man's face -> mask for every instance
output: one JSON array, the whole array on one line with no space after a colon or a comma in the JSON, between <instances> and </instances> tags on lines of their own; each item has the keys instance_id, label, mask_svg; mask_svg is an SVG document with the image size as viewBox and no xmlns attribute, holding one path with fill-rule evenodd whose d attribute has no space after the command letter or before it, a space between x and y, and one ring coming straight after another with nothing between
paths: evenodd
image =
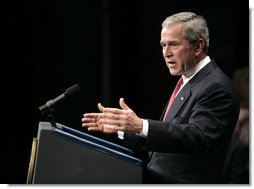
<instances>
[{"instance_id":1,"label":"man's face","mask_svg":"<svg viewBox=\"0 0 254 189\"><path fill-rule=\"evenodd\" d=\"M162 47L163 56L165 60L165 62L170 71L171 75L179 75L188 73L196 64L195 57L195 46L190 44L183 36L182 29L182 24L175 24L170 26L162 28L161 33L161 39L160 43Z\"/></svg>"}]
</instances>

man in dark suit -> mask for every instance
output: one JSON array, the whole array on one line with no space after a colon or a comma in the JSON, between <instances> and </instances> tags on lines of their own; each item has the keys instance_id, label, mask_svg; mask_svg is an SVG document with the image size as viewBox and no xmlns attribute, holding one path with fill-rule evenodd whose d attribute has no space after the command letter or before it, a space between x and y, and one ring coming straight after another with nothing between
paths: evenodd
<instances>
[{"instance_id":1,"label":"man in dark suit","mask_svg":"<svg viewBox=\"0 0 254 189\"><path fill-rule=\"evenodd\" d=\"M121 109L115 108L103 107L99 102L98 107L101 113L85 113L82 119L82 127L87 127L89 131L101 131L107 133L118 133L118 135L126 140L131 136L138 137L142 148L149 152L149 156L144 181L146 183L214 183L218 184L223 182L223 170L225 157L238 116L239 112L239 102L231 80L224 74L214 61L207 55L209 44L209 31L205 20L203 17L191 12L182 12L166 18L162 24L161 37L160 43L162 47L163 57L171 75L180 76L182 82L176 94L175 99L171 99L165 109L161 120L142 119L131 109L127 105L122 97L119 101Z\"/></svg>"}]
</instances>

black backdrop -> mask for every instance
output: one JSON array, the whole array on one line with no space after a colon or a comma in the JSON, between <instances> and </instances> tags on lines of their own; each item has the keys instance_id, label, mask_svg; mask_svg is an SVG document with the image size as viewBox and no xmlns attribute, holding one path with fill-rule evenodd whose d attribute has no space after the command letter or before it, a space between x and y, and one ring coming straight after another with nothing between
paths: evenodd
<instances>
[{"instance_id":1,"label":"black backdrop","mask_svg":"<svg viewBox=\"0 0 254 189\"><path fill-rule=\"evenodd\" d=\"M8 93L10 116L8 127L11 131L9 135L12 139L8 143L8 154L6 164L7 173L4 178L3 183L25 183L28 169L32 140L37 134L38 121L44 120L37 108L47 101L63 93L65 89L76 83L82 87L82 93L57 107L56 121L82 131L80 118L84 112L97 111L97 103L101 102L107 106L118 106L119 97L124 97L128 105L141 117L158 119L173 87L176 79L170 75L164 63L159 42L160 38L161 23L167 16L180 11L193 11L204 16L207 20L210 31L210 44L209 55L216 60L220 67L231 77L235 70L249 65L249 11L248 2L242 7L239 0L208 0L204 1L192 0L158 0L154 1L144 0L113 1L107 0L57 0L53 1L33 0L27 1L9 2L8 17L9 21L8 32L8 65L10 69L8 84L9 88ZM92 133L108 140L111 138L100 134Z\"/></svg>"}]
</instances>

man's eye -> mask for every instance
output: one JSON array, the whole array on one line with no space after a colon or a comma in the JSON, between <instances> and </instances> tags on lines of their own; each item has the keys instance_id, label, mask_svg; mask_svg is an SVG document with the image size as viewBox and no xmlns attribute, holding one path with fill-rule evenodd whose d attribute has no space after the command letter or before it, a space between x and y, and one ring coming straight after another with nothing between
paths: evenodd
<instances>
[{"instance_id":1,"label":"man's eye","mask_svg":"<svg viewBox=\"0 0 254 189\"><path fill-rule=\"evenodd\" d=\"M179 45L177 43L173 43L169 46L173 49L177 49Z\"/></svg>"}]
</instances>

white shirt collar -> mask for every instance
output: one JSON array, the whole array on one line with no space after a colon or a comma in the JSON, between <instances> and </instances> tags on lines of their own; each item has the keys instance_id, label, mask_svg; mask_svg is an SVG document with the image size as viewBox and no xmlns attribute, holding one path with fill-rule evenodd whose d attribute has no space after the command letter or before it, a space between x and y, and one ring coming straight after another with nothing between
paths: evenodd
<instances>
[{"instance_id":1,"label":"white shirt collar","mask_svg":"<svg viewBox=\"0 0 254 189\"><path fill-rule=\"evenodd\" d=\"M211 62L211 60L209 56L207 56L202 60L189 72L187 73L189 74L182 75L183 79L183 83L182 87L196 74L204 67L210 62Z\"/></svg>"}]
</instances>

